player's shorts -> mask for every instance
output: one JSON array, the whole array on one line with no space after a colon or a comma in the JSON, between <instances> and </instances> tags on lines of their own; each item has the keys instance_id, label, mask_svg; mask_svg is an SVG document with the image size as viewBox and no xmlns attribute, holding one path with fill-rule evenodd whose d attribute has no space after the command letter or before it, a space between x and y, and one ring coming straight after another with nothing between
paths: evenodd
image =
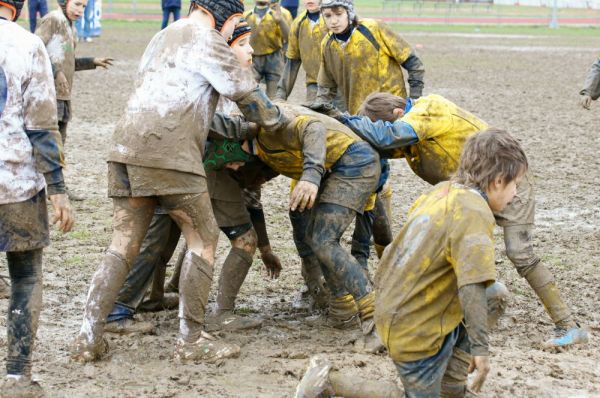
<instances>
[{"instance_id":1,"label":"player's shorts","mask_svg":"<svg viewBox=\"0 0 600 398\"><path fill-rule=\"evenodd\" d=\"M49 228L45 190L43 189L30 199L20 202L0 205L0 252L26 251L43 248L49 245Z\"/></svg>"}]
</instances>

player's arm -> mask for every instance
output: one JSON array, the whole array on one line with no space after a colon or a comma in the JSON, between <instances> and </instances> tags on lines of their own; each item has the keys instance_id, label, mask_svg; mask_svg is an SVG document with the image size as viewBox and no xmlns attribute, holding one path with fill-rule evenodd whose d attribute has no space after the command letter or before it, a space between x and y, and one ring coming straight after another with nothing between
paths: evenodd
<instances>
[{"instance_id":1,"label":"player's arm","mask_svg":"<svg viewBox=\"0 0 600 398\"><path fill-rule=\"evenodd\" d=\"M365 116L351 116L345 113L339 120L354 131L358 135L370 144L375 149L379 151L388 151L416 144L419 140L418 136L411 125L399 119L393 123L381 120L374 122Z\"/></svg>"},{"instance_id":2,"label":"player's arm","mask_svg":"<svg viewBox=\"0 0 600 398\"><path fill-rule=\"evenodd\" d=\"M235 141L241 141L254 138L256 134L256 126L249 123L241 116L237 115L227 115L220 113L215 113L209 131L208 137L212 139L219 140L225 139Z\"/></svg>"},{"instance_id":3,"label":"player's arm","mask_svg":"<svg viewBox=\"0 0 600 398\"><path fill-rule=\"evenodd\" d=\"M331 73L325 60L325 50L326 52L329 39L329 36L325 36L321 45L321 60L320 67L317 79L318 85L316 104L323 104L327 105L332 104L337 94L337 84L334 79L332 73Z\"/></svg>"},{"instance_id":4,"label":"player's arm","mask_svg":"<svg viewBox=\"0 0 600 398\"><path fill-rule=\"evenodd\" d=\"M314 205L320 184L325 171L326 151L326 139L327 131L325 126L320 122L316 120L303 121L297 128L300 140L302 145L303 163L303 172L290 197L290 209L293 211L297 210L302 211L306 208L309 209Z\"/></svg>"},{"instance_id":5,"label":"player's arm","mask_svg":"<svg viewBox=\"0 0 600 398\"><path fill-rule=\"evenodd\" d=\"M259 87L253 77L243 68L219 33L213 30L209 34L216 36L207 42L209 53L198 54L198 63L200 71L216 91L235 102L247 120L258 124L267 130L276 130L287 124L288 120L280 108L273 104Z\"/></svg>"},{"instance_id":6,"label":"player's arm","mask_svg":"<svg viewBox=\"0 0 600 398\"><path fill-rule=\"evenodd\" d=\"M385 49L391 57L395 59L408 73L408 81L410 89L410 97L415 99L421 97L424 85L424 78L425 70L422 62L408 43L385 24L381 24L380 28L380 33Z\"/></svg>"},{"instance_id":7,"label":"player's arm","mask_svg":"<svg viewBox=\"0 0 600 398\"><path fill-rule=\"evenodd\" d=\"M287 99L293 89L302 62L300 58L298 32L300 27L298 22L293 22L289 35L288 42L288 46L286 54L286 60L282 76L278 84L276 97L282 99Z\"/></svg>"}]
</instances>

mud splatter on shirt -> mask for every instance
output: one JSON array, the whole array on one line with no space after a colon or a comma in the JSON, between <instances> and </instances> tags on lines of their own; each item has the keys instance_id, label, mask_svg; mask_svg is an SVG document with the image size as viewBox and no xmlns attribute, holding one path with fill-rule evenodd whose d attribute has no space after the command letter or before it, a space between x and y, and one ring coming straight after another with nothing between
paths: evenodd
<instances>
[{"instance_id":1,"label":"mud splatter on shirt","mask_svg":"<svg viewBox=\"0 0 600 398\"><path fill-rule=\"evenodd\" d=\"M0 19L0 67L4 71L7 89L6 103L0 118L0 204L16 203L28 200L45 187L44 175L37 171L32 145L25 130L47 130L57 132L57 123L55 93L50 62L43 43L39 38L12 22Z\"/></svg>"}]
</instances>

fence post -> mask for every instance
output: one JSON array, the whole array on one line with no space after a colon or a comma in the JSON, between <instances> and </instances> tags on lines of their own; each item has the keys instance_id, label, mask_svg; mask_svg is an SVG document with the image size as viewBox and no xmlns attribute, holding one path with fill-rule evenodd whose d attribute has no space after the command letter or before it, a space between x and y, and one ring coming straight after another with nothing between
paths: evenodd
<instances>
[{"instance_id":1,"label":"fence post","mask_svg":"<svg viewBox=\"0 0 600 398\"><path fill-rule=\"evenodd\" d=\"M558 0L553 0L553 6L551 20L549 26L552 29L557 29L559 28L558 17Z\"/></svg>"}]
</instances>

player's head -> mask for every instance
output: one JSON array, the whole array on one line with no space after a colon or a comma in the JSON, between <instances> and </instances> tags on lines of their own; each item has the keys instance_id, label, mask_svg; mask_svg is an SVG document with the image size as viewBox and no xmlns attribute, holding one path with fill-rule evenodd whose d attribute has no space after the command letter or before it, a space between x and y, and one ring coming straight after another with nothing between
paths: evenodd
<instances>
[{"instance_id":1,"label":"player's head","mask_svg":"<svg viewBox=\"0 0 600 398\"><path fill-rule=\"evenodd\" d=\"M255 3L256 7L261 8L265 8L269 7L270 1L271 0L256 0Z\"/></svg>"},{"instance_id":2,"label":"player's head","mask_svg":"<svg viewBox=\"0 0 600 398\"><path fill-rule=\"evenodd\" d=\"M370 118L373 122L380 120L392 122L403 116L406 105L406 101L404 98L385 92L377 92L369 95L360 106L358 114Z\"/></svg>"},{"instance_id":3,"label":"player's head","mask_svg":"<svg viewBox=\"0 0 600 398\"><path fill-rule=\"evenodd\" d=\"M57 1L65 16L71 21L77 21L84 14L84 10L87 5L88 0L59 0Z\"/></svg>"},{"instance_id":4,"label":"player's head","mask_svg":"<svg viewBox=\"0 0 600 398\"><path fill-rule=\"evenodd\" d=\"M194 9L198 9L210 16L212 20L213 27L221 33L223 37L227 38L231 37L236 26L239 22L244 11L243 1L239 0L191 0L190 11Z\"/></svg>"},{"instance_id":5,"label":"player's head","mask_svg":"<svg viewBox=\"0 0 600 398\"><path fill-rule=\"evenodd\" d=\"M0 7L4 7L9 9L12 13L12 21L16 21L18 18L20 14L24 4L24 0L0 0Z\"/></svg>"},{"instance_id":6,"label":"player's head","mask_svg":"<svg viewBox=\"0 0 600 398\"><path fill-rule=\"evenodd\" d=\"M528 162L525 154L519 142L506 131L494 128L490 128L482 132L475 134L468 139L463 149L458 170L453 178L455 182L479 189L487 195L488 203L492 211L497 212L502 211L512 200L516 194L516 187L528 168Z\"/></svg>"},{"instance_id":7,"label":"player's head","mask_svg":"<svg viewBox=\"0 0 600 398\"><path fill-rule=\"evenodd\" d=\"M304 0L303 3L305 9L312 13L316 12L320 10L320 0Z\"/></svg>"},{"instance_id":8,"label":"player's head","mask_svg":"<svg viewBox=\"0 0 600 398\"><path fill-rule=\"evenodd\" d=\"M214 171L221 170L224 168L230 168L235 170L251 159L251 155L247 153L240 142L227 140L212 140L207 142L206 148L204 154L203 161L204 167L206 171Z\"/></svg>"},{"instance_id":9,"label":"player's head","mask_svg":"<svg viewBox=\"0 0 600 398\"><path fill-rule=\"evenodd\" d=\"M252 63L252 56L254 51L251 45L250 46L251 29L247 22L243 18L235 28L231 38L227 41L240 63L245 67L249 67Z\"/></svg>"},{"instance_id":10,"label":"player's head","mask_svg":"<svg viewBox=\"0 0 600 398\"><path fill-rule=\"evenodd\" d=\"M333 33L338 34L345 32L350 25L354 25L357 23L357 19L352 0L322 0L320 6L321 13L327 26Z\"/></svg>"}]
</instances>

